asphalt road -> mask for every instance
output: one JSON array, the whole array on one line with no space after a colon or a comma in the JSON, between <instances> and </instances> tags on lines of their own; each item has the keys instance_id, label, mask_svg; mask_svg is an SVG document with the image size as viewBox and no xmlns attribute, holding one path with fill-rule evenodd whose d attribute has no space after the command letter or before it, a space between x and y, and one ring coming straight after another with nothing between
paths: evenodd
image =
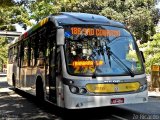
<instances>
[{"instance_id":1,"label":"asphalt road","mask_svg":"<svg viewBox=\"0 0 160 120\"><path fill-rule=\"evenodd\" d=\"M145 104L141 104L127 105L112 107L106 107L90 109L76 110L68 110L59 108L53 105L46 102L42 104L38 104L35 98L36 97L34 97L19 90L15 90L15 91L8 85L5 77L0 77L0 120L160 120L160 98L158 97L151 97L149 98L149 102Z\"/></svg>"}]
</instances>

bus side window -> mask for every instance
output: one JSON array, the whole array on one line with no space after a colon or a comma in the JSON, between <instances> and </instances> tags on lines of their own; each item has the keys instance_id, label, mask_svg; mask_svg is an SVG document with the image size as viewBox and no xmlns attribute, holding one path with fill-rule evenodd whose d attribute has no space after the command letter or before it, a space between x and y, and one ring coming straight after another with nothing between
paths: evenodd
<instances>
[{"instance_id":1,"label":"bus side window","mask_svg":"<svg viewBox=\"0 0 160 120\"><path fill-rule=\"evenodd\" d=\"M37 34L35 34L31 36L30 39L30 47L31 45L30 52L30 66L34 66L37 65L38 51L38 41L37 37L38 39Z\"/></svg>"},{"instance_id":2,"label":"bus side window","mask_svg":"<svg viewBox=\"0 0 160 120\"><path fill-rule=\"evenodd\" d=\"M20 53L20 45L18 45L17 48L17 64L19 68L20 66L20 56L21 58Z\"/></svg>"},{"instance_id":3,"label":"bus side window","mask_svg":"<svg viewBox=\"0 0 160 120\"><path fill-rule=\"evenodd\" d=\"M46 43L47 40L45 36L47 36L45 34L45 30L44 32L43 30L39 32L39 38L38 51L38 57L37 66L39 66L43 67L45 64L45 60L46 56L45 52L46 54L47 42Z\"/></svg>"},{"instance_id":4,"label":"bus side window","mask_svg":"<svg viewBox=\"0 0 160 120\"><path fill-rule=\"evenodd\" d=\"M17 63L17 46L14 47L13 59L13 63Z\"/></svg>"},{"instance_id":5,"label":"bus side window","mask_svg":"<svg viewBox=\"0 0 160 120\"><path fill-rule=\"evenodd\" d=\"M31 41L29 37L28 40L28 46L27 44L28 48L28 52L27 50L28 53L27 58L27 65L30 66L31 53Z\"/></svg>"},{"instance_id":6,"label":"bus side window","mask_svg":"<svg viewBox=\"0 0 160 120\"><path fill-rule=\"evenodd\" d=\"M31 43L30 47L31 45L30 58L30 66L34 66L34 53L33 42L31 38Z\"/></svg>"},{"instance_id":7,"label":"bus side window","mask_svg":"<svg viewBox=\"0 0 160 120\"><path fill-rule=\"evenodd\" d=\"M9 51L8 55L9 53L9 61L8 61L10 65L12 63L13 55L13 48L10 48Z\"/></svg>"},{"instance_id":8,"label":"bus side window","mask_svg":"<svg viewBox=\"0 0 160 120\"><path fill-rule=\"evenodd\" d=\"M28 41L26 39L23 43L24 50L22 50L22 57L23 55L22 60L22 66L24 67L28 66ZM23 48L22 47L22 49L23 49Z\"/></svg>"},{"instance_id":9,"label":"bus side window","mask_svg":"<svg viewBox=\"0 0 160 120\"><path fill-rule=\"evenodd\" d=\"M24 53L24 47L23 42L21 42L20 49L20 59L21 57L20 62L20 67L24 66L23 65L23 61Z\"/></svg>"}]
</instances>

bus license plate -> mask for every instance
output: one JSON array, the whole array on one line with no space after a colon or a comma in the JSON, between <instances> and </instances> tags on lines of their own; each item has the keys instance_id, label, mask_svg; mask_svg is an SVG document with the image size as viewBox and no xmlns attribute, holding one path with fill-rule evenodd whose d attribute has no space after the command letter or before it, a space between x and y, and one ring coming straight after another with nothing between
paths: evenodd
<instances>
[{"instance_id":1,"label":"bus license plate","mask_svg":"<svg viewBox=\"0 0 160 120\"><path fill-rule=\"evenodd\" d=\"M124 98L112 98L111 100L111 104L120 104L124 103Z\"/></svg>"}]
</instances>

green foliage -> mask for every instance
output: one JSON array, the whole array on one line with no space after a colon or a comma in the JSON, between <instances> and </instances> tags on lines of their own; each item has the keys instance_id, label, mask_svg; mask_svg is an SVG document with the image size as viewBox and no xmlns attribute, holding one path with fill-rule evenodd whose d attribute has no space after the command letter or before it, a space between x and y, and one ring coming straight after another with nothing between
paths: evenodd
<instances>
[{"instance_id":1,"label":"green foliage","mask_svg":"<svg viewBox=\"0 0 160 120\"><path fill-rule=\"evenodd\" d=\"M3 7L13 6L15 4L14 0L0 0L0 8Z\"/></svg>"},{"instance_id":2,"label":"green foliage","mask_svg":"<svg viewBox=\"0 0 160 120\"><path fill-rule=\"evenodd\" d=\"M3 60L6 64L7 58L7 50L8 52L7 47L9 45L5 44L7 43L7 38L3 37L0 37L0 61Z\"/></svg>"},{"instance_id":3,"label":"green foliage","mask_svg":"<svg viewBox=\"0 0 160 120\"><path fill-rule=\"evenodd\" d=\"M7 7L3 8L0 8L0 15L1 13L0 22L0 30L13 31L15 31L16 30L13 24L19 22L23 22L27 24L27 25L31 25L31 23L29 21L29 15L25 9L21 6L16 5L16 6Z\"/></svg>"},{"instance_id":4,"label":"green foliage","mask_svg":"<svg viewBox=\"0 0 160 120\"><path fill-rule=\"evenodd\" d=\"M65 6L65 9L62 9L62 11L72 11L77 12L90 13L99 14L104 7L104 2L103 4L102 0L78 0L75 2L76 1L72 1L72 5L68 6ZM67 4L69 4L68 2Z\"/></svg>"},{"instance_id":5,"label":"green foliage","mask_svg":"<svg viewBox=\"0 0 160 120\"><path fill-rule=\"evenodd\" d=\"M158 33L153 36L153 41L149 41L146 43L139 46L142 51L143 51L146 62L145 64L146 66L146 72L149 73L151 72L151 65L160 65L160 41L159 43L160 37L160 33Z\"/></svg>"},{"instance_id":6,"label":"green foliage","mask_svg":"<svg viewBox=\"0 0 160 120\"><path fill-rule=\"evenodd\" d=\"M125 17L121 14L118 13L120 12L118 12L113 9L108 7L108 8L103 9L101 13L100 14L107 17L107 18L112 19L123 22L124 18Z\"/></svg>"},{"instance_id":7,"label":"green foliage","mask_svg":"<svg viewBox=\"0 0 160 120\"><path fill-rule=\"evenodd\" d=\"M51 0L45 0L47 1L42 1L36 2L32 4L31 3L29 7L30 9L31 15L30 19L33 19L37 21L37 22L43 18L49 16L50 14L54 14L59 13L61 9L59 5L54 5L55 3L55 1Z\"/></svg>"},{"instance_id":8,"label":"green foliage","mask_svg":"<svg viewBox=\"0 0 160 120\"><path fill-rule=\"evenodd\" d=\"M31 25L31 23L29 21L29 16L28 12L24 9L24 7L19 5L13 1L11 0L0 0L0 29L2 31L16 31L14 24L20 22L22 23L23 22L27 24L27 25ZM8 38L2 37L0 37L0 68L2 68L2 64L6 64L7 60L7 54Z\"/></svg>"},{"instance_id":9,"label":"green foliage","mask_svg":"<svg viewBox=\"0 0 160 120\"><path fill-rule=\"evenodd\" d=\"M109 0L104 2L106 7L99 13L114 20L116 20L120 21L126 25L134 35L135 35L136 39L140 39L143 43L147 42L155 32L155 30L154 28L158 21L160 17L158 12L154 7L154 0L116 0Z\"/></svg>"},{"instance_id":10,"label":"green foliage","mask_svg":"<svg viewBox=\"0 0 160 120\"><path fill-rule=\"evenodd\" d=\"M7 38L5 37L0 37L0 71L2 71L2 68L3 64L7 64L7 57L8 59L7 54L8 56L7 52L8 54L7 50L8 51L7 49L8 45L7 46L8 41L7 43Z\"/></svg>"},{"instance_id":11,"label":"green foliage","mask_svg":"<svg viewBox=\"0 0 160 120\"><path fill-rule=\"evenodd\" d=\"M31 14L31 19L33 19L37 21L37 22L43 18L51 14L56 14L60 12L81 12L92 13L99 14L104 7L104 3L103 0L58 0L60 1L54 0L49 0L41 1L43 0L38 0L37 2L30 4L29 3L29 7Z\"/></svg>"}]
</instances>

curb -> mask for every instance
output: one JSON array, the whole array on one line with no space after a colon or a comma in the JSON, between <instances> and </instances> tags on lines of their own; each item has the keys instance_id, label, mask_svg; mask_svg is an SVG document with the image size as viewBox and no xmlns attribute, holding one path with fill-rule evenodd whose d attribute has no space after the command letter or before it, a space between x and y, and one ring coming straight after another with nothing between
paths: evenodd
<instances>
[{"instance_id":1,"label":"curb","mask_svg":"<svg viewBox=\"0 0 160 120\"><path fill-rule=\"evenodd\" d=\"M6 77L8 75L6 74L0 74L0 77Z\"/></svg>"}]
</instances>

